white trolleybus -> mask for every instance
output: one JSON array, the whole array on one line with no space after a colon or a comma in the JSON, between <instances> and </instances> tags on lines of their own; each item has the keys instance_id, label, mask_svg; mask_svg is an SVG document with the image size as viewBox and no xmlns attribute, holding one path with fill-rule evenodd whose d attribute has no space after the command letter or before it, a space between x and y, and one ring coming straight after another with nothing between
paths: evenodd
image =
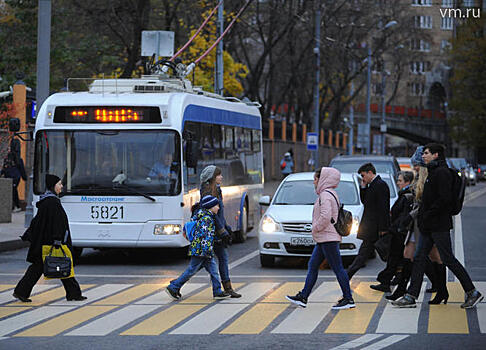
<instances>
[{"instance_id":1,"label":"white trolleybus","mask_svg":"<svg viewBox=\"0 0 486 350\"><path fill-rule=\"evenodd\" d=\"M260 216L258 201L263 191L263 172L261 116L256 105L244 103L234 98L228 99L192 87L189 81L182 79L163 79L158 76L147 76L140 79L94 80L87 91L56 93L45 100L38 114L34 133L35 147L33 204L45 190L43 181L47 172L61 177L64 187L61 200L69 218L75 254L79 256L85 247L96 248L125 247L129 248L152 247L186 247L189 243L182 235L183 223L189 219L191 206L199 200L199 176L205 166L212 164L222 168L225 215L228 224L234 231L236 241L244 242L250 227L257 225Z\"/></svg>"}]
</instances>

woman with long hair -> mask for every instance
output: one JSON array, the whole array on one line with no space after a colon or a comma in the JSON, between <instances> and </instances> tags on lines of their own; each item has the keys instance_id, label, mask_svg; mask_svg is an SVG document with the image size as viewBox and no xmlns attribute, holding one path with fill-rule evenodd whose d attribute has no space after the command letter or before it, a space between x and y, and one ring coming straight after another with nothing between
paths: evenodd
<instances>
[{"instance_id":1,"label":"woman with long hair","mask_svg":"<svg viewBox=\"0 0 486 350\"><path fill-rule=\"evenodd\" d=\"M286 299L293 303L302 307L306 307L308 298L317 280L319 268L322 262L326 259L334 272L341 288L343 296L331 309L347 309L354 308L355 304L352 296L348 276L343 266L340 254L339 246L342 239L335 229L333 223L337 221L339 206L339 199L335 190L340 181L340 173L336 168L324 167L315 172L314 177L314 184L316 191L318 197L314 203L312 220L312 236L316 244L308 264L308 271L305 283L304 288L294 296L286 296Z\"/></svg>"},{"instance_id":2,"label":"woman with long hair","mask_svg":"<svg viewBox=\"0 0 486 350\"><path fill-rule=\"evenodd\" d=\"M209 165L202 170L200 177L200 181L201 185L200 190L200 197L203 198L208 195L216 197L219 201L219 210L215 216L216 236L214 246L214 252L218 260L219 271L224 290L231 295L232 298L238 298L242 295L233 290L229 274L228 259L227 245L231 243L231 239L232 233L231 229L227 224L224 215L224 208L222 192L220 186L222 185L223 177L221 168L213 165Z\"/></svg>"}]
</instances>

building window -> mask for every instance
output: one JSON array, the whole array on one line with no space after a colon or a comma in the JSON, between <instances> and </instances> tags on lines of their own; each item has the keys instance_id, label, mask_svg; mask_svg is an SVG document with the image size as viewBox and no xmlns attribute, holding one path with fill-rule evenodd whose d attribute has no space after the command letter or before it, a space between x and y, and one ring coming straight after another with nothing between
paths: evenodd
<instances>
[{"instance_id":1,"label":"building window","mask_svg":"<svg viewBox=\"0 0 486 350\"><path fill-rule=\"evenodd\" d=\"M424 74L425 72L429 72L431 68L431 62L429 61L413 61L409 63L410 73L415 74Z\"/></svg>"},{"instance_id":2,"label":"building window","mask_svg":"<svg viewBox=\"0 0 486 350\"><path fill-rule=\"evenodd\" d=\"M381 96L382 92L382 84L380 83L373 83L372 86L372 94L374 95Z\"/></svg>"},{"instance_id":3,"label":"building window","mask_svg":"<svg viewBox=\"0 0 486 350\"><path fill-rule=\"evenodd\" d=\"M418 39L411 39L410 44L410 49L412 50L424 52L429 52L430 50L430 43L424 40Z\"/></svg>"},{"instance_id":4,"label":"building window","mask_svg":"<svg viewBox=\"0 0 486 350\"><path fill-rule=\"evenodd\" d=\"M442 40L441 43L440 49L441 53L443 53L447 51L451 48L451 45L449 41L447 40Z\"/></svg>"},{"instance_id":5,"label":"building window","mask_svg":"<svg viewBox=\"0 0 486 350\"><path fill-rule=\"evenodd\" d=\"M453 1L455 0L442 0L442 7L445 8L452 8L453 6Z\"/></svg>"},{"instance_id":6,"label":"building window","mask_svg":"<svg viewBox=\"0 0 486 350\"><path fill-rule=\"evenodd\" d=\"M470 8L475 6L475 1L473 0L464 0L463 3L464 7Z\"/></svg>"},{"instance_id":7,"label":"building window","mask_svg":"<svg viewBox=\"0 0 486 350\"><path fill-rule=\"evenodd\" d=\"M412 0L412 5L415 6L432 6L432 0Z\"/></svg>"},{"instance_id":8,"label":"building window","mask_svg":"<svg viewBox=\"0 0 486 350\"><path fill-rule=\"evenodd\" d=\"M423 83L413 82L415 83L409 83L409 91L411 96L425 96L425 84Z\"/></svg>"},{"instance_id":9,"label":"building window","mask_svg":"<svg viewBox=\"0 0 486 350\"><path fill-rule=\"evenodd\" d=\"M432 27L432 16L414 16L414 21L416 29L417 28L427 29L431 29Z\"/></svg>"},{"instance_id":10,"label":"building window","mask_svg":"<svg viewBox=\"0 0 486 350\"><path fill-rule=\"evenodd\" d=\"M441 29L446 30L453 30L453 22L454 18L452 17L444 17L442 18Z\"/></svg>"}]
</instances>

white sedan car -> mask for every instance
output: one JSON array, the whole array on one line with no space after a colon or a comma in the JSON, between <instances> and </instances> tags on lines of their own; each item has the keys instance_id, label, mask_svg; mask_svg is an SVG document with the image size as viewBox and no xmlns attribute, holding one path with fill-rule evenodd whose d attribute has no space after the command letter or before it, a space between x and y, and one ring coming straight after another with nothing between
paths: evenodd
<instances>
[{"instance_id":1,"label":"white sedan car","mask_svg":"<svg viewBox=\"0 0 486 350\"><path fill-rule=\"evenodd\" d=\"M314 172L290 174L283 180L277 189L273 199L268 196L260 197L260 204L269 206L260 222L258 236L259 241L260 261L263 267L273 266L276 257L292 256L296 257L311 256L315 243L312 237L312 217L313 205L317 197L313 183ZM353 258L357 255L362 241L357 238L358 227L364 208L360 200L358 178L358 174L342 173L340 183L336 190L340 200L346 209L353 213L353 223L351 234L343 238L340 247L341 256ZM380 174L390 187L391 205L395 202L397 196L396 185L388 174Z\"/></svg>"}]
</instances>

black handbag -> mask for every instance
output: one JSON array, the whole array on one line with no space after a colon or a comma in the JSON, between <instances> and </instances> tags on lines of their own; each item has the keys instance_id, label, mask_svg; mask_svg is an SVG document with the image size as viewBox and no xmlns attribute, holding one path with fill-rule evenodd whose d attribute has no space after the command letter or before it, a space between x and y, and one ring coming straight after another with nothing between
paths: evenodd
<instances>
[{"instance_id":1,"label":"black handbag","mask_svg":"<svg viewBox=\"0 0 486 350\"><path fill-rule=\"evenodd\" d=\"M382 261L387 262L389 255L391 247L392 235L391 233L387 233L379 238L374 244L376 250Z\"/></svg>"},{"instance_id":2,"label":"black handbag","mask_svg":"<svg viewBox=\"0 0 486 350\"><path fill-rule=\"evenodd\" d=\"M46 256L44 260L44 266L43 273L45 277L50 278L65 278L69 276L71 272L71 268L72 262L70 257L66 255L64 250L60 244L58 248L54 248L54 245L52 245L49 252L49 255ZM64 256L60 257L52 256L53 249L61 249Z\"/></svg>"}]
</instances>

